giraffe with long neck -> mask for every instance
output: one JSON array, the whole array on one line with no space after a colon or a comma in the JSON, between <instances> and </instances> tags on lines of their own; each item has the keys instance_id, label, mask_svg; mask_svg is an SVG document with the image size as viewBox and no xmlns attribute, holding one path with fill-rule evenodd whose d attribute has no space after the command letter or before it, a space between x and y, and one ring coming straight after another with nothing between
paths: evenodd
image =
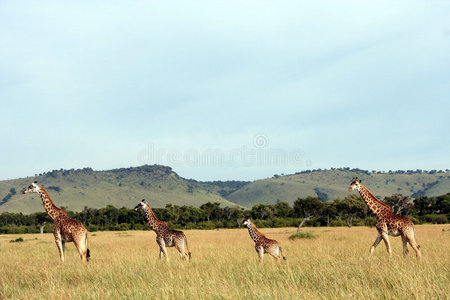
<instances>
[{"instance_id":1,"label":"giraffe with long neck","mask_svg":"<svg viewBox=\"0 0 450 300\"><path fill-rule=\"evenodd\" d=\"M23 191L23 194L31 193L35 193L39 194L43 203L45 209L48 214L54 221L54 229L53 233L60 256L60 260L64 262L65 243L73 241L83 261L88 261L90 257L90 251L87 246L87 230L83 224L70 218L64 210L55 205L44 188L35 181Z\"/></svg>"},{"instance_id":2,"label":"giraffe with long neck","mask_svg":"<svg viewBox=\"0 0 450 300\"><path fill-rule=\"evenodd\" d=\"M282 257L285 261L287 259L282 255L282 250L278 242L275 240L267 238L264 234L259 231L249 218L245 218L242 224L247 227L249 232L250 236L255 243L255 249L258 254L259 260L261 263L265 252L278 259Z\"/></svg>"},{"instance_id":3,"label":"giraffe with long neck","mask_svg":"<svg viewBox=\"0 0 450 300\"><path fill-rule=\"evenodd\" d=\"M369 251L369 257L373 252L382 239L386 246L387 251L391 256L392 252L388 236L401 236L403 244L403 253L405 256L408 252L407 244L409 243L416 253L416 257L421 258L421 252L419 244L416 241L415 236L414 223L409 218L395 214L389 206L376 198L357 178L353 178L348 191L356 190L358 191L370 210L374 213L377 219L376 227L378 232L378 236Z\"/></svg>"},{"instance_id":4,"label":"giraffe with long neck","mask_svg":"<svg viewBox=\"0 0 450 300\"><path fill-rule=\"evenodd\" d=\"M174 230L169 227L166 222L158 220L153 211L148 203L147 204L144 199L133 209L136 211L140 209L144 210L149 226L155 231L156 235L156 241L159 246L160 250L159 257L161 261L163 254L168 262L169 259L167 253L166 247L175 247L178 251L182 259L191 259L191 253L188 248L187 239L184 233L181 231Z\"/></svg>"}]
</instances>

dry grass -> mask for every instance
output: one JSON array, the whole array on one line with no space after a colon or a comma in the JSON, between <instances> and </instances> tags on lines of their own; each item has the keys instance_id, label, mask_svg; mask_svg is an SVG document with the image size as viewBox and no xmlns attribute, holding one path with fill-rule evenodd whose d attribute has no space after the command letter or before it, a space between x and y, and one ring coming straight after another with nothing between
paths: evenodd
<instances>
[{"instance_id":1,"label":"dry grass","mask_svg":"<svg viewBox=\"0 0 450 300\"><path fill-rule=\"evenodd\" d=\"M98 232L89 236L92 259L88 265L82 264L73 245L68 243L65 264L59 263L56 247L51 234L0 235L0 299L211 299L258 299L262 298L291 299L449 299L450 265L450 225L417 225L417 236L423 252L423 258L419 263L412 251L408 257L402 258L401 238L390 238L394 253L392 258L388 258L383 242L377 248L373 257L367 258L368 249L376 237L375 229L362 227L356 228L303 228L317 236L313 239L288 240L289 236L296 231L292 228L274 229L261 229L268 237L278 239L288 260L278 262L266 255L262 265L258 264L256 252L246 229L207 231L190 230L186 232L193 257L190 263L180 260L175 248L169 248L170 262L159 262L154 232L133 231L125 232ZM8 242L23 236L24 242L12 243Z\"/></svg>"}]
</instances>

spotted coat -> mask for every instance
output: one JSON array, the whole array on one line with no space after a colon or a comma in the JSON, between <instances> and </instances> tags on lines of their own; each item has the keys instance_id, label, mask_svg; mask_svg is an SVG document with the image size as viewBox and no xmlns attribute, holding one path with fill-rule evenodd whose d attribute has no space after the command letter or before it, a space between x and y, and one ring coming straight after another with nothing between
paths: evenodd
<instances>
[{"instance_id":1,"label":"spotted coat","mask_svg":"<svg viewBox=\"0 0 450 300\"><path fill-rule=\"evenodd\" d=\"M90 251L87 246L87 230L83 224L70 218L64 210L56 206L50 198L46 190L35 181L27 188L23 192L23 194L31 193L35 193L39 194L43 203L45 209L48 214L54 221L54 229L53 233L60 256L61 261L64 262L65 243L70 241L74 243L83 261L88 261L90 257Z\"/></svg>"},{"instance_id":2,"label":"spotted coat","mask_svg":"<svg viewBox=\"0 0 450 300\"><path fill-rule=\"evenodd\" d=\"M386 248L388 253L391 254L392 252L388 236L401 236L403 244L403 252L405 256L408 252L407 245L409 243L416 253L418 259L421 255L420 247L416 241L415 234L414 223L409 218L395 214L389 206L376 198L357 178L353 178L350 186L349 191L356 190L358 191L368 207L375 215L377 219L376 228L378 232L378 236L369 251L369 255L371 255L381 240L385 241Z\"/></svg>"},{"instance_id":3,"label":"spotted coat","mask_svg":"<svg viewBox=\"0 0 450 300\"><path fill-rule=\"evenodd\" d=\"M243 220L243 224L248 228L250 236L255 243L255 249L258 255L260 262L262 262L264 253L268 253L277 259L281 258L286 259L282 254L282 250L278 242L275 240L267 238L264 234L259 231L249 218Z\"/></svg>"},{"instance_id":4,"label":"spotted coat","mask_svg":"<svg viewBox=\"0 0 450 300\"><path fill-rule=\"evenodd\" d=\"M156 241L160 248L159 256L161 260L163 255L164 255L168 261L168 257L166 247L175 247L178 251L182 259L191 259L191 253L188 248L187 239L185 235L182 231L174 230L169 227L166 222L158 220L154 213L149 204L142 200L135 208L135 210L143 209L146 215L147 220L150 227L155 231L156 235Z\"/></svg>"}]
</instances>

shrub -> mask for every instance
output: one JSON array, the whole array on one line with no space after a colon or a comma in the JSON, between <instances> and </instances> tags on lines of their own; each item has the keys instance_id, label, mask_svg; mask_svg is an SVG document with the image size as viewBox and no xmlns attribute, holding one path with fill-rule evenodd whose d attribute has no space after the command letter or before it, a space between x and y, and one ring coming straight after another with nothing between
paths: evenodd
<instances>
[{"instance_id":1,"label":"shrub","mask_svg":"<svg viewBox=\"0 0 450 300\"><path fill-rule=\"evenodd\" d=\"M94 232L98 231L98 227L97 225L89 224L91 225L87 226L87 230L90 232Z\"/></svg>"},{"instance_id":2,"label":"shrub","mask_svg":"<svg viewBox=\"0 0 450 300\"><path fill-rule=\"evenodd\" d=\"M298 238L302 239L306 238L307 239L315 238L316 237L313 233L307 232L298 232L290 236L289 237L290 240L298 239Z\"/></svg>"},{"instance_id":3,"label":"shrub","mask_svg":"<svg viewBox=\"0 0 450 300\"><path fill-rule=\"evenodd\" d=\"M423 223L421 220L413 216L408 216L408 217L414 224L418 225Z\"/></svg>"},{"instance_id":4,"label":"shrub","mask_svg":"<svg viewBox=\"0 0 450 300\"><path fill-rule=\"evenodd\" d=\"M10 240L10 244L11 243L17 242L15 243L20 242L24 242L23 238L21 237L18 238L14 240Z\"/></svg>"},{"instance_id":5,"label":"shrub","mask_svg":"<svg viewBox=\"0 0 450 300\"><path fill-rule=\"evenodd\" d=\"M437 215L435 214L429 214L422 216L422 220L427 223L431 223L435 224L436 223L436 219Z\"/></svg>"},{"instance_id":6,"label":"shrub","mask_svg":"<svg viewBox=\"0 0 450 300\"><path fill-rule=\"evenodd\" d=\"M352 222L352 226L366 226L366 221L367 220L363 219L355 218L357 219L353 219Z\"/></svg>"},{"instance_id":7,"label":"shrub","mask_svg":"<svg viewBox=\"0 0 450 300\"><path fill-rule=\"evenodd\" d=\"M374 227L376 225L377 219L374 217L366 217L364 220L364 224L365 226Z\"/></svg>"},{"instance_id":8,"label":"shrub","mask_svg":"<svg viewBox=\"0 0 450 300\"><path fill-rule=\"evenodd\" d=\"M205 222L201 222L198 224L198 228L201 229L211 230L212 229L216 229L216 228L213 222L207 221L203 221Z\"/></svg>"},{"instance_id":9,"label":"shrub","mask_svg":"<svg viewBox=\"0 0 450 300\"><path fill-rule=\"evenodd\" d=\"M331 219L330 226L336 227L339 226L347 226L346 222L343 220L333 219L332 221Z\"/></svg>"},{"instance_id":10,"label":"shrub","mask_svg":"<svg viewBox=\"0 0 450 300\"><path fill-rule=\"evenodd\" d=\"M447 219L446 215L437 215L436 218L436 223L439 224L446 224L448 223L448 219Z\"/></svg>"}]
</instances>

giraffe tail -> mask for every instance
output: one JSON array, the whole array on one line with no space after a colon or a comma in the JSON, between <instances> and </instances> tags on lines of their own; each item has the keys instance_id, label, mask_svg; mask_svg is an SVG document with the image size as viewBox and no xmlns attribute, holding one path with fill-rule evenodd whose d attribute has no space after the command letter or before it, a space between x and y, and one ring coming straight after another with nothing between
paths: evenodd
<instances>
[{"instance_id":1,"label":"giraffe tail","mask_svg":"<svg viewBox=\"0 0 450 300\"><path fill-rule=\"evenodd\" d=\"M86 257L86 261L88 262L90 258L90 251L88 247L87 249L88 244L87 246L88 241L87 243L88 238L87 231L85 233L85 241Z\"/></svg>"},{"instance_id":2,"label":"giraffe tail","mask_svg":"<svg viewBox=\"0 0 450 300\"><path fill-rule=\"evenodd\" d=\"M286 261L286 257L283 255L282 251L282 248L280 247L279 246L280 253L284 261L285 259Z\"/></svg>"},{"instance_id":3,"label":"giraffe tail","mask_svg":"<svg viewBox=\"0 0 450 300\"><path fill-rule=\"evenodd\" d=\"M187 239L186 237L185 239L185 243L189 258L190 261L191 258L191 252L189 250Z\"/></svg>"}]
</instances>

